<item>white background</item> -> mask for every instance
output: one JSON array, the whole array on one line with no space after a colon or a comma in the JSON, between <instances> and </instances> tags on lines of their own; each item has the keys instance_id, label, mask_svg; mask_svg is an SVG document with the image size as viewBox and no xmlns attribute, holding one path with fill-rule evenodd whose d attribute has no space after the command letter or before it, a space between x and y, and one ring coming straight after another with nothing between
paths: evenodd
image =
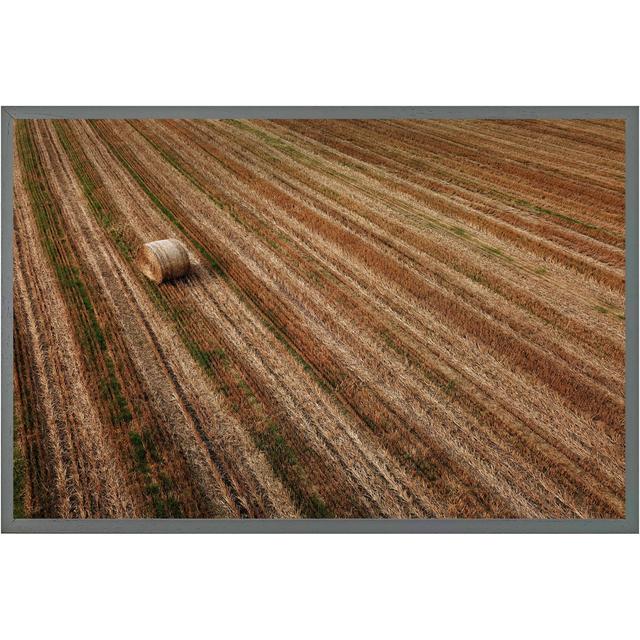
<instances>
[{"instance_id":1,"label":"white background","mask_svg":"<svg viewBox=\"0 0 640 640\"><path fill-rule=\"evenodd\" d=\"M6 105L96 104L101 105L348 105L371 104L420 105L638 105L637 24L626 2L439 2L434 5L403 2L226 2L225 6L187 1L111 2L12 2L2 6L1 104ZM0 623L8 638L320 638L330 637L539 638L623 638L637 632L639 536L1 536L0 541Z\"/></svg>"}]
</instances>

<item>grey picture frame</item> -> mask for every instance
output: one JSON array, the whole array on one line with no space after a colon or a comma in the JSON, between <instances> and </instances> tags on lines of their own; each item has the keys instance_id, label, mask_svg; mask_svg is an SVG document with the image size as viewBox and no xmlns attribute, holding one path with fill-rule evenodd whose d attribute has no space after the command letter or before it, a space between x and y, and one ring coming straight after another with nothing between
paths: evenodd
<instances>
[{"instance_id":1,"label":"grey picture frame","mask_svg":"<svg viewBox=\"0 0 640 640\"><path fill-rule=\"evenodd\" d=\"M1 124L2 158L1 320L2 409L1 436L2 447L1 498L2 533L638 533L638 106L544 106L420 107L370 106L330 107L251 107L123 106L119 107L77 106L7 106L2 108ZM13 512L13 298L12 292L13 266L12 246L13 232L12 194L13 124L16 119L97 119L121 119L185 118L236 119L320 118L513 119L624 119L626 123L626 485L626 518L613 520L440 520L379 520L375 519L287 520L144 519L128 520L14 519Z\"/></svg>"}]
</instances>

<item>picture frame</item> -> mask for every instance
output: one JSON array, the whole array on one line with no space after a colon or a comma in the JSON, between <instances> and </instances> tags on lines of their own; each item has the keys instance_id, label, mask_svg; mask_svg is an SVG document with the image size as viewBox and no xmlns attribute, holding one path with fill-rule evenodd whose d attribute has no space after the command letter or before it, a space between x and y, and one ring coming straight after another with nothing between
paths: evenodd
<instances>
[{"instance_id":1,"label":"picture frame","mask_svg":"<svg viewBox=\"0 0 640 640\"><path fill-rule=\"evenodd\" d=\"M2 107L2 465L2 531L9 533L638 533L638 162L638 107L365 107L30 107ZM13 220L12 196L13 128L16 121L23 119L155 119L159 118L220 119L453 119L624 119L626 124L626 184L625 199L626 221L626 383L625 392L626 414L626 506L624 519L608 520L411 519L311 519L289 520L265 519L139 519L133 520L79 519L15 519L13 515L13 300L13 258L12 254Z\"/></svg>"}]
</instances>

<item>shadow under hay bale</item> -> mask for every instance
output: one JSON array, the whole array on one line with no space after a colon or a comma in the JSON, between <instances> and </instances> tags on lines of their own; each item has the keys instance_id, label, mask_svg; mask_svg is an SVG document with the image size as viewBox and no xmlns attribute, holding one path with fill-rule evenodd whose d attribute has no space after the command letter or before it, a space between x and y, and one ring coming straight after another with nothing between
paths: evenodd
<instances>
[{"instance_id":1,"label":"shadow under hay bale","mask_svg":"<svg viewBox=\"0 0 640 640\"><path fill-rule=\"evenodd\" d=\"M144 275L157 284L183 277L189 273L191 266L187 251L183 244L177 239L163 239L143 244L136 254L136 265Z\"/></svg>"}]
</instances>

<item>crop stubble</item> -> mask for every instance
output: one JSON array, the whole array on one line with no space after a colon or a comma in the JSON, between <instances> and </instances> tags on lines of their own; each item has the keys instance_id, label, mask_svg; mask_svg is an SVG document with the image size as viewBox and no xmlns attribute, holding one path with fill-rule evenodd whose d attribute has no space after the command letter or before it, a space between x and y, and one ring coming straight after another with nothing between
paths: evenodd
<instances>
[{"instance_id":1,"label":"crop stubble","mask_svg":"<svg viewBox=\"0 0 640 640\"><path fill-rule=\"evenodd\" d=\"M614 121L23 121L16 125L15 171L14 310L17 456L16 511L29 517L415 517L618 518L624 515L624 127ZM194 268L188 278L158 285L145 280L132 261L139 244L163 237L177 237L187 246Z\"/></svg>"}]
</instances>

